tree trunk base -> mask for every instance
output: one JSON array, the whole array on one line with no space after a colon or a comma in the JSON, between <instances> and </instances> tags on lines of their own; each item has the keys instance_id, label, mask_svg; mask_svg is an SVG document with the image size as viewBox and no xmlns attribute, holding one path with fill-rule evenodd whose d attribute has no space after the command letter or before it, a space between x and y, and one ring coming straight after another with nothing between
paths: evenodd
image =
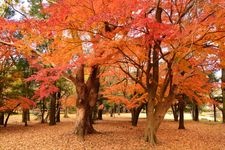
<instances>
[{"instance_id":1,"label":"tree trunk base","mask_svg":"<svg viewBox=\"0 0 225 150\"><path fill-rule=\"evenodd\" d=\"M146 135L145 133L144 139L147 143L148 142L153 145L153 146L157 144L158 142L156 135L156 134L147 133Z\"/></svg>"}]
</instances>

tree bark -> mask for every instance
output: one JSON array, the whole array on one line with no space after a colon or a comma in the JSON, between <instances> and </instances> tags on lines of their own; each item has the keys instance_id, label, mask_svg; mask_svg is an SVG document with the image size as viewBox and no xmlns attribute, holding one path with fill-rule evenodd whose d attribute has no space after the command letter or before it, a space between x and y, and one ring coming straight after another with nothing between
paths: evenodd
<instances>
[{"instance_id":1,"label":"tree bark","mask_svg":"<svg viewBox=\"0 0 225 150\"><path fill-rule=\"evenodd\" d=\"M184 122L184 111L185 105L184 100L179 100L178 106L179 108L179 125L178 129L185 129Z\"/></svg>"},{"instance_id":2,"label":"tree bark","mask_svg":"<svg viewBox=\"0 0 225 150\"><path fill-rule=\"evenodd\" d=\"M174 121L178 121L178 110L179 112L178 106L179 105L175 104L171 106L174 118Z\"/></svg>"},{"instance_id":3,"label":"tree bark","mask_svg":"<svg viewBox=\"0 0 225 150\"><path fill-rule=\"evenodd\" d=\"M216 107L215 103L214 105L213 103L214 116L214 122L218 121L217 120Z\"/></svg>"},{"instance_id":4,"label":"tree bark","mask_svg":"<svg viewBox=\"0 0 225 150\"><path fill-rule=\"evenodd\" d=\"M2 112L0 112L0 125L4 125L4 113Z\"/></svg>"},{"instance_id":5,"label":"tree bark","mask_svg":"<svg viewBox=\"0 0 225 150\"><path fill-rule=\"evenodd\" d=\"M223 68L222 71L222 90L223 102L222 115L222 123L225 123L225 85L224 87L225 79L225 68Z\"/></svg>"},{"instance_id":6,"label":"tree bark","mask_svg":"<svg viewBox=\"0 0 225 150\"><path fill-rule=\"evenodd\" d=\"M7 115L4 125L4 127L7 127L8 120L12 112L9 112Z\"/></svg>"},{"instance_id":7,"label":"tree bark","mask_svg":"<svg viewBox=\"0 0 225 150\"><path fill-rule=\"evenodd\" d=\"M148 109L147 124L145 129L145 133L144 138L145 136L145 141L149 142L153 145L157 144L158 140L156 135L160 125L162 122L166 113L171 105L170 103L173 101L165 102L160 102L156 105L154 107L154 103L153 101L149 101L148 104Z\"/></svg>"},{"instance_id":8,"label":"tree bark","mask_svg":"<svg viewBox=\"0 0 225 150\"><path fill-rule=\"evenodd\" d=\"M74 133L80 138L84 139L84 137L86 134L90 134L94 132L96 132L95 131L92 125L91 109L96 105L96 103L98 96L99 86L100 88L99 78L97 77L98 71L98 66L93 66L92 69L91 73L86 83L84 81L84 67L83 65L78 69L75 84L76 85L77 97L76 103L77 111L75 125Z\"/></svg>"},{"instance_id":9,"label":"tree bark","mask_svg":"<svg viewBox=\"0 0 225 150\"><path fill-rule=\"evenodd\" d=\"M56 114L56 122L60 122L60 113L61 105L60 100L61 96L61 92L58 92L57 95L57 100L56 111L57 109Z\"/></svg>"},{"instance_id":10,"label":"tree bark","mask_svg":"<svg viewBox=\"0 0 225 150\"><path fill-rule=\"evenodd\" d=\"M103 109L99 109L98 112L98 113L97 117L98 115L97 119L99 120L102 120L103 119L102 114L103 116Z\"/></svg>"},{"instance_id":11,"label":"tree bark","mask_svg":"<svg viewBox=\"0 0 225 150\"><path fill-rule=\"evenodd\" d=\"M193 120L195 121L199 121L199 109L198 105L194 103L193 106L193 112L192 110L193 116Z\"/></svg>"},{"instance_id":12,"label":"tree bark","mask_svg":"<svg viewBox=\"0 0 225 150\"><path fill-rule=\"evenodd\" d=\"M68 113L68 107L65 107L64 112L64 118L69 118Z\"/></svg>"},{"instance_id":13,"label":"tree bark","mask_svg":"<svg viewBox=\"0 0 225 150\"><path fill-rule=\"evenodd\" d=\"M29 116L28 111L30 110L23 110L22 118L22 122L24 122L25 126L28 126L28 122L27 124L28 120L28 114Z\"/></svg>"},{"instance_id":14,"label":"tree bark","mask_svg":"<svg viewBox=\"0 0 225 150\"><path fill-rule=\"evenodd\" d=\"M131 117L132 126L137 126L138 121L139 117L139 115L141 111L144 106L143 102L141 105L135 108L132 108L131 111L132 119Z\"/></svg>"},{"instance_id":15,"label":"tree bark","mask_svg":"<svg viewBox=\"0 0 225 150\"><path fill-rule=\"evenodd\" d=\"M49 120L49 125L55 125L56 123L56 94L55 94L53 95L52 95L50 103Z\"/></svg>"},{"instance_id":16,"label":"tree bark","mask_svg":"<svg viewBox=\"0 0 225 150\"><path fill-rule=\"evenodd\" d=\"M45 112L45 108L46 108L45 104L45 100L42 100L41 103L42 104L41 107L41 123L45 123L45 117L44 119Z\"/></svg>"}]
</instances>

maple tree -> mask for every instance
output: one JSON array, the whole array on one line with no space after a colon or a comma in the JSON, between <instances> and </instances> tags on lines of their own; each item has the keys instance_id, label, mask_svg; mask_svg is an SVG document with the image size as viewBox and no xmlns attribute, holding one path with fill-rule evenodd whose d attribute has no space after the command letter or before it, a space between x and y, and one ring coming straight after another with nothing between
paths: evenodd
<instances>
[{"instance_id":1,"label":"maple tree","mask_svg":"<svg viewBox=\"0 0 225 150\"><path fill-rule=\"evenodd\" d=\"M148 105L147 127L145 133L145 139L153 144L157 142L156 133L163 119L165 114L169 108L176 100L176 96L184 94L199 103L210 102L209 93L212 85L208 83L208 79L207 74L214 70L218 69L217 55L220 50L223 50L223 46L218 44L223 41L224 37L221 33L225 32L222 27L216 27L223 24L221 20L224 17L223 14L222 4L217 2L209 3L204 1L198 2L190 0L192 1L170 1L163 2L159 1L155 2L147 2L140 8L138 13L136 13L128 23L132 22L130 32L123 34L114 47L122 55L115 67L119 68L131 79L140 85L145 92L147 93L146 98ZM136 78L134 70L139 70L141 75L137 78Z\"/></svg>"},{"instance_id":2,"label":"maple tree","mask_svg":"<svg viewBox=\"0 0 225 150\"><path fill-rule=\"evenodd\" d=\"M223 56L224 30L224 3L219 1L202 1L188 0L168 1L116 0L112 1L108 0L92 0L88 1L70 0L60 0L44 10L48 17L47 19L26 19L18 23L12 29L19 28L23 37L21 40L11 41L0 40L0 44L16 47L18 51L28 58L31 64L39 67L40 71L30 78L41 82L40 88L36 92L41 99L59 90L54 86L54 82L63 76L72 81L76 88L77 97L76 101L77 115L74 133L82 137L86 134L94 132L90 119L90 112L96 103L99 89L99 79L100 67L104 65L111 65L110 68L114 70L120 69L133 85L132 92L134 101L145 101L147 104L147 122L145 132L145 140L153 144L157 143L156 133L169 107L176 102L176 96L185 94L191 99L201 103L211 101L208 95L211 88L207 74L218 68L218 55ZM47 64L50 67L42 67ZM136 102L131 104L135 106ZM10 28L11 24L6 27Z\"/></svg>"}]
</instances>

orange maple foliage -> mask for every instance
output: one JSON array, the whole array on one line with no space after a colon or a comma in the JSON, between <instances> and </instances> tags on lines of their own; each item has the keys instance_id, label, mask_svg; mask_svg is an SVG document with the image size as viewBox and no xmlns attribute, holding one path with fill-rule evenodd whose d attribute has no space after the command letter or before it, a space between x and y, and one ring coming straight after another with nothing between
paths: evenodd
<instances>
[{"instance_id":1,"label":"orange maple foliage","mask_svg":"<svg viewBox=\"0 0 225 150\"><path fill-rule=\"evenodd\" d=\"M167 110L174 101L177 94L186 94L192 99L200 103L210 101L208 96L211 86L208 81L208 74L218 69L219 63L216 59L220 58L223 66L224 46L224 3L219 1L198 1L192 0L164 1L158 0L157 2L149 0L86 0L82 1L76 0L61 0L44 10L50 16L45 20L26 20L20 23L22 32L24 36L22 40L15 42L15 46L26 56L34 55L36 62L41 62L59 70L60 74L65 76L72 80L76 84L79 95L88 84L84 79L84 69L87 74L92 75L92 70L98 70L99 65L104 66L111 65L112 72L116 73L119 80L126 78L128 85L122 82L111 87L107 94L112 93L111 99L118 99L133 107L136 101L148 101L148 115L145 135L145 139L153 144L157 142L155 135L162 120ZM124 92L130 94L137 92L145 97L143 98L134 95L131 102L125 97L115 97L115 90L120 94ZM46 47L38 51L37 46L46 43ZM77 102L83 101L81 97ZM72 75L77 76L72 79ZM126 87L130 87L128 91Z\"/></svg>"}]
</instances>

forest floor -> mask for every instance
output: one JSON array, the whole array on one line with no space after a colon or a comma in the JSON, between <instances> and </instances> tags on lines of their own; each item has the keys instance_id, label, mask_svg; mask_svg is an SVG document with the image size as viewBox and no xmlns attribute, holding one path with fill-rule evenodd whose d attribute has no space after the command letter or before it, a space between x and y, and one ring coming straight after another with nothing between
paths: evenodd
<instances>
[{"instance_id":1,"label":"forest floor","mask_svg":"<svg viewBox=\"0 0 225 150\"><path fill-rule=\"evenodd\" d=\"M75 115L70 115L70 118L61 118L61 122L54 126L50 126L47 124L40 124L39 121L35 121L33 115L28 127L24 127L21 121L21 115L13 115L9 121L9 125L5 128L0 126L0 150L153 150L151 149L158 150L225 150L225 125L219 122L215 123L211 121L206 121L194 122L189 120L185 122L186 130L178 130L178 123L171 120L164 120L157 134L160 143L154 147L147 143L143 139L143 135L145 123L145 119L140 119L137 127L132 127L127 114L122 114L119 116L111 117L108 115L104 115L102 121L97 121L94 125L95 129L100 133L86 136L85 141L81 141L75 137L72 133L74 126Z\"/></svg>"}]
</instances>

